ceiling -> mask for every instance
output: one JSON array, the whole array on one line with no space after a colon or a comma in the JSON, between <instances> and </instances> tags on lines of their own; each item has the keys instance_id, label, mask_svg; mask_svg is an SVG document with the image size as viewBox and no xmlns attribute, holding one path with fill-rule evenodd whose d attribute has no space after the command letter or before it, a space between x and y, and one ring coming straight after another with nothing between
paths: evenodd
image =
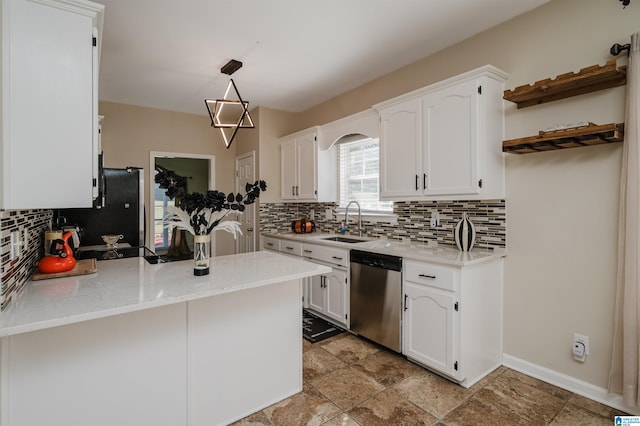
<instances>
[{"instance_id":1,"label":"ceiling","mask_svg":"<svg viewBox=\"0 0 640 426\"><path fill-rule=\"evenodd\" d=\"M221 98L230 77L220 73L220 68L232 58L243 62L243 67L232 76L243 99L250 102L249 108L261 106L292 112L302 111L374 79L418 60L545 3L550 0L227 0L95 0L106 6L101 56L99 92L101 100L206 115L205 98Z\"/></svg>"}]
</instances>

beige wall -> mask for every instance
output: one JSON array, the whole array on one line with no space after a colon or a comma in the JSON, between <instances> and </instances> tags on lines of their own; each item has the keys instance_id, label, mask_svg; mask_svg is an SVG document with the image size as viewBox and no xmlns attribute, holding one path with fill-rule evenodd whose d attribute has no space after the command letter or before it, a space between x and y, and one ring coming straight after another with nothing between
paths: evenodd
<instances>
[{"instance_id":1,"label":"beige wall","mask_svg":"<svg viewBox=\"0 0 640 426\"><path fill-rule=\"evenodd\" d=\"M149 205L148 185L151 179L149 173L150 151L157 151L196 154L215 155L215 189L226 192L234 191L235 145L227 150L217 131L210 127L209 116L189 114L107 102L99 102L99 113L104 116L102 131L102 145L106 167L121 167L132 166L145 168L145 197L147 209ZM221 255L235 253L234 241L229 233L220 232L216 234L216 254Z\"/></svg>"},{"instance_id":2,"label":"beige wall","mask_svg":"<svg viewBox=\"0 0 640 426\"><path fill-rule=\"evenodd\" d=\"M601 387L606 387L612 340L616 256L617 194L620 169L621 144L517 156L507 155L507 181L508 255L505 268L504 347L506 354ZM485 64L497 66L511 74L505 88L511 88L596 64L604 64L610 57L608 51L613 42L628 43L630 34L640 30L640 7L627 7L624 11L619 2L596 0L555 0L546 5L473 38L347 93L296 116L296 130L328 122L363 110L376 103ZM623 121L625 88L621 87L520 110L506 102L506 138L529 136L556 124L590 121L600 124ZM584 364L574 362L570 352L574 331L590 336L591 352Z\"/></svg>"}]
</instances>

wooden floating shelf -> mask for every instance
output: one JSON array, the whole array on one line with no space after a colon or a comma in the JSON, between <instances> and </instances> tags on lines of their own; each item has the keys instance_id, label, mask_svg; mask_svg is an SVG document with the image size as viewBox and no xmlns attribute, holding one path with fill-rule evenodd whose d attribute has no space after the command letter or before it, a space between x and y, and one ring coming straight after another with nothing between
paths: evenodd
<instances>
[{"instance_id":1,"label":"wooden floating shelf","mask_svg":"<svg viewBox=\"0 0 640 426\"><path fill-rule=\"evenodd\" d=\"M624 123L614 124L596 125L590 122L588 126L550 132L541 132L536 136L527 137L503 141L503 152L518 154L522 154L553 150L620 142L624 139Z\"/></svg>"},{"instance_id":2,"label":"wooden floating shelf","mask_svg":"<svg viewBox=\"0 0 640 426\"><path fill-rule=\"evenodd\" d=\"M616 67L616 59L608 60L604 66L596 65L581 69L577 74L572 72L560 75L553 79L547 79L536 82L532 85L524 85L511 90L505 90L503 98L517 104L518 109L575 96L626 84L626 66Z\"/></svg>"}]
</instances>

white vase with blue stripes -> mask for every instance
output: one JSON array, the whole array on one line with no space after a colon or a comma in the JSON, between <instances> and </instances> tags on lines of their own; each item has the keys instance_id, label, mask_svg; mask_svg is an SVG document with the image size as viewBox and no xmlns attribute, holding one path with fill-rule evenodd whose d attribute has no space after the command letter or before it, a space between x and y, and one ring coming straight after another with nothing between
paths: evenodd
<instances>
[{"instance_id":1,"label":"white vase with blue stripes","mask_svg":"<svg viewBox=\"0 0 640 426\"><path fill-rule=\"evenodd\" d=\"M456 245L460 251L466 252L470 251L475 243L476 232L473 222L469 219L468 214L464 211L462 218L456 225L454 231L454 237Z\"/></svg>"}]
</instances>

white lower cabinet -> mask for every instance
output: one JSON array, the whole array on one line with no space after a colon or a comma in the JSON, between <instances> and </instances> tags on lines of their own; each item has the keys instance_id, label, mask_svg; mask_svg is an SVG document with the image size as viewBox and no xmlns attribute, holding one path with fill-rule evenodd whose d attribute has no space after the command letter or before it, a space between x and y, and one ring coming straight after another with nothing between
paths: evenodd
<instances>
[{"instance_id":1,"label":"white lower cabinet","mask_svg":"<svg viewBox=\"0 0 640 426\"><path fill-rule=\"evenodd\" d=\"M347 319L346 316L346 299L348 279L346 271L334 268L331 273L313 277L310 279L308 308L309 308L334 320L345 326Z\"/></svg>"},{"instance_id":2,"label":"white lower cabinet","mask_svg":"<svg viewBox=\"0 0 640 426\"><path fill-rule=\"evenodd\" d=\"M478 264L457 267L405 260L403 278L404 300L403 333L403 354L413 361L448 377L466 387L471 386L502 364L502 303L503 269L502 259L498 258Z\"/></svg>"},{"instance_id":3,"label":"white lower cabinet","mask_svg":"<svg viewBox=\"0 0 640 426\"><path fill-rule=\"evenodd\" d=\"M456 301L455 294L415 283L405 282L404 350L403 351L406 356L456 379L460 379L460 372L457 367L457 360L459 356L459 330L455 312Z\"/></svg>"},{"instance_id":4,"label":"white lower cabinet","mask_svg":"<svg viewBox=\"0 0 640 426\"><path fill-rule=\"evenodd\" d=\"M268 250L294 256L301 256L312 262L331 267L333 272L305 279L303 294L303 307L311 310L323 317L343 327L349 328L349 287L350 283L349 266L349 250L342 248L297 241L269 236L262 236L262 244L263 250Z\"/></svg>"},{"instance_id":5,"label":"white lower cabinet","mask_svg":"<svg viewBox=\"0 0 640 426\"><path fill-rule=\"evenodd\" d=\"M349 285L349 250L333 247L304 243L302 247L302 256L312 262L332 267L332 272L311 278L308 282L308 292L309 298L307 307L324 317L345 327L349 327L348 303Z\"/></svg>"}]
</instances>

